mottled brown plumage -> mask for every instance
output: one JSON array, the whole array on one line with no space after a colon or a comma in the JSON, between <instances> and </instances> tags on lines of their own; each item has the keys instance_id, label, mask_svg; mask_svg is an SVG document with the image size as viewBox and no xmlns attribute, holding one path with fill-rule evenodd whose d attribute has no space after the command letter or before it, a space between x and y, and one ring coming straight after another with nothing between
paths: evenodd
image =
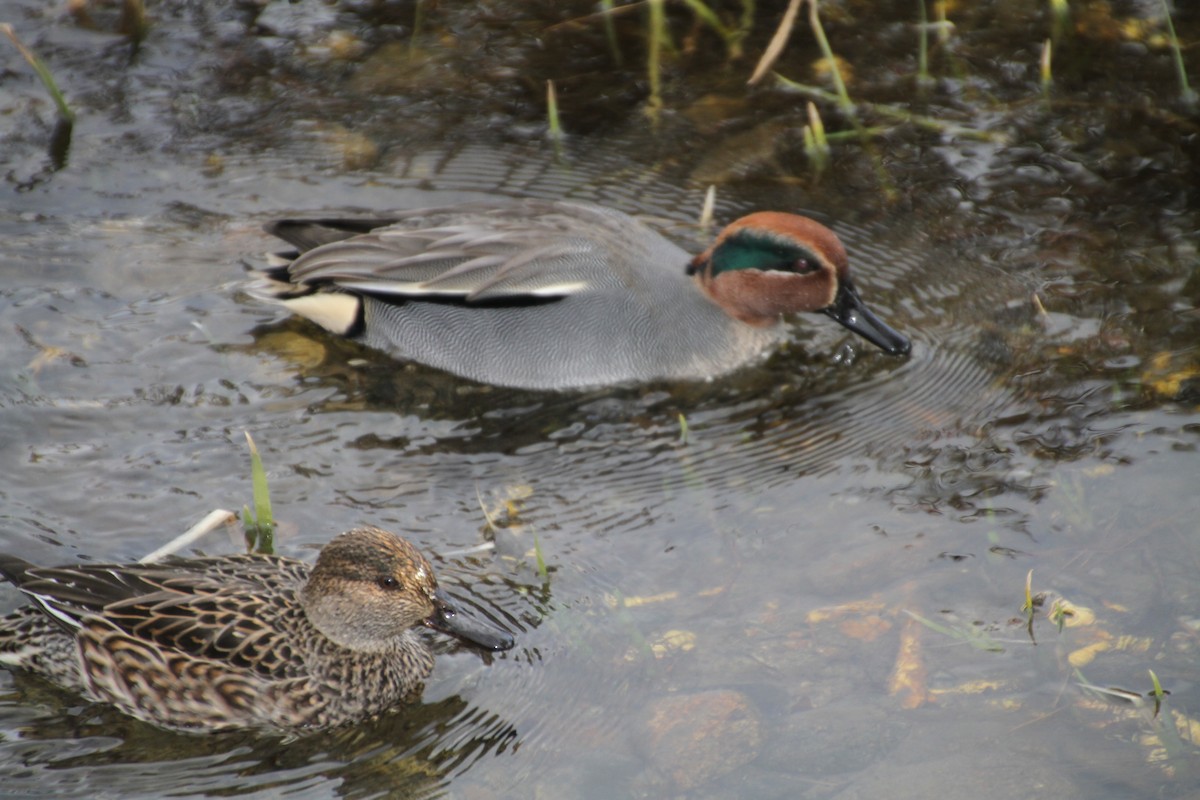
<instances>
[{"instance_id":1,"label":"mottled brown plumage","mask_svg":"<svg viewBox=\"0 0 1200 800\"><path fill-rule=\"evenodd\" d=\"M207 731L254 726L294 731L332 727L373 716L415 695L433 666L433 656L412 628L427 625L496 651L513 646L509 634L458 617L439 590L430 564L410 543L381 529L365 527L346 532L324 546L315 565L282 557L245 554L195 559L173 558L156 564L114 565L91 564L42 569L13 556L0 555L0 571L35 602L0 619L0 664L35 672L94 701L108 703L136 717L170 728Z\"/></svg>"}]
</instances>

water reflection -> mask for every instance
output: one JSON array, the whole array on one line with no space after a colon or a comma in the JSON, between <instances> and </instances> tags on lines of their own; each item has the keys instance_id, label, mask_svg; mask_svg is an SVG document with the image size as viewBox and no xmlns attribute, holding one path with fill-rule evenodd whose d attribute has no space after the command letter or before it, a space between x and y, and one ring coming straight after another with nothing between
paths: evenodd
<instances>
[{"instance_id":1,"label":"water reflection","mask_svg":"<svg viewBox=\"0 0 1200 800\"><path fill-rule=\"evenodd\" d=\"M422 704L353 728L291 739L252 733L232 733L197 736L163 731L101 707L65 708L63 714L25 714L25 721L15 724L8 709L10 740L5 761L19 757L24 765L21 775L6 769L6 792L43 796L80 796L100 785L119 786L122 796L161 796L164 784L172 784L181 770L186 770L188 791L197 796L236 796L269 790L290 793L337 787L331 796L356 797L392 794L408 797L429 797L441 793L451 778L482 758L499 756L521 742L517 729L494 713L472 706L459 697L452 697ZM11 699L27 706L40 700L54 707L71 700L34 679L21 679Z\"/></svg>"}]
</instances>

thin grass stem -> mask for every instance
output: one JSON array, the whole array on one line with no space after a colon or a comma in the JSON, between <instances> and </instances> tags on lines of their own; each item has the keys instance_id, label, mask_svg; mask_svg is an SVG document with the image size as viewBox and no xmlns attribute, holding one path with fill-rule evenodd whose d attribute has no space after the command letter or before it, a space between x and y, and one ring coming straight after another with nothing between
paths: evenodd
<instances>
[{"instance_id":1,"label":"thin grass stem","mask_svg":"<svg viewBox=\"0 0 1200 800\"><path fill-rule=\"evenodd\" d=\"M781 54L787 41L790 37L803 0L791 0L780 23L759 60L751 76L747 81L747 85L755 85L768 73L775 62Z\"/></svg>"},{"instance_id":2,"label":"thin grass stem","mask_svg":"<svg viewBox=\"0 0 1200 800\"><path fill-rule=\"evenodd\" d=\"M707 25L723 39L728 47L734 36L734 32L722 22L716 13L701 0L683 0L684 4L703 22Z\"/></svg>"},{"instance_id":3,"label":"thin grass stem","mask_svg":"<svg viewBox=\"0 0 1200 800\"><path fill-rule=\"evenodd\" d=\"M1180 85L1181 100L1190 107L1197 104L1197 93L1191 89L1182 55L1181 47L1174 27L1168 0L1162 0L1170 45L1177 74Z\"/></svg>"},{"instance_id":4,"label":"thin grass stem","mask_svg":"<svg viewBox=\"0 0 1200 800\"><path fill-rule=\"evenodd\" d=\"M75 119L74 113L67 103L63 95L48 68L20 39L15 32L11 24L3 23L0 27L0 32L4 33L34 70L47 90L56 106L60 116L69 123L73 124Z\"/></svg>"},{"instance_id":5,"label":"thin grass stem","mask_svg":"<svg viewBox=\"0 0 1200 800\"><path fill-rule=\"evenodd\" d=\"M535 532L534 537L534 550L537 572L544 584L548 581L548 570L541 546L539 538Z\"/></svg>"},{"instance_id":6,"label":"thin grass stem","mask_svg":"<svg viewBox=\"0 0 1200 800\"><path fill-rule=\"evenodd\" d=\"M919 19L918 56L918 68L917 81L918 89L922 89L932 82L928 67L928 36L929 30L925 0L918 0Z\"/></svg>"},{"instance_id":7,"label":"thin grass stem","mask_svg":"<svg viewBox=\"0 0 1200 800\"><path fill-rule=\"evenodd\" d=\"M1044 42L1040 59L1039 61L1041 89L1044 100L1049 103L1052 83L1052 40L1048 38Z\"/></svg>"},{"instance_id":8,"label":"thin grass stem","mask_svg":"<svg viewBox=\"0 0 1200 800\"><path fill-rule=\"evenodd\" d=\"M816 105L810 100L807 104L807 112L810 123L803 129L804 145L806 154L818 180L831 161L831 150L822 119Z\"/></svg>"},{"instance_id":9,"label":"thin grass stem","mask_svg":"<svg viewBox=\"0 0 1200 800\"><path fill-rule=\"evenodd\" d=\"M623 55L620 48L614 19L613 6L613 0L601 0L601 10L606 37L613 58L614 64L618 67L623 66Z\"/></svg>"},{"instance_id":10,"label":"thin grass stem","mask_svg":"<svg viewBox=\"0 0 1200 800\"><path fill-rule=\"evenodd\" d=\"M705 231L709 230L713 225L715 213L716 185L709 185L705 193L704 200L698 222L699 227Z\"/></svg>"},{"instance_id":11,"label":"thin grass stem","mask_svg":"<svg viewBox=\"0 0 1200 800\"><path fill-rule=\"evenodd\" d=\"M251 457L251 472L254 509L252 515L247 508L244 514L248 517L244 521L247 541L255 553L274 554L274 523L266 475L261 457L251 436L248 431L245 433Z\"/></svg>"},{"instance_id":12,"label":"thin grass stem","mask_svg":"<svg viewBox=\"0 0 1200 800\"><path fill-rule=\"evenodd\" d=\"M898 121L941 132L950 135L995 142L1006 142L1009 138L1001 132L982 131L932 117L915 113L889 105L863 102L857 105L866 111ZM783 87L832 104L839 104L839 98L834 94L822 88L796 82L776 74L776 80ZM831 141L846 138L846 133L831 133L826 136ZM863 128L863 132L884 132L889 129L875 128Z\"/></svg>"},{"instance_id":13,"label":"thin grass stem","mask_svg":"<svg viewBox=\"0 0 1200 800\"><path fill-rule=\"evenodd\" d=\"M1049 3L1053 20L1052 31L1052 38L1056 40L1060 39L1067 30L1070 17L1070 11L1068 0L1049 0Z\"/></svg>"},{"instance_id":14,"label":"thin grass stem","mask_svg":"<svg viewBox=\"0 0 1200 800\"><path fill-rule=\"evenodd\" d=\"M650 20L647 65L648 81L650 85L650 96L647 103L646 112L653 122L657 123L663 104L661 90L661 68L662 48L666 33L666 25L664 7L665 0L648 0Z\"/></svg>"},{"instance_id":15,"label":"thin grass stem","mask_svg":"<svg viewBox=\"0 0 1200 800\"><path fill-rule=\"evenodd\" d=\"M810 24L824 58L829 65L839 107L848 118L859 137L862 146L871 159L881 189L889 203L897 197L898 191L873 144L869 135L859 119L853 102L850 97L836 59L819 18L819 0L809 0L810 16Z\"/></svg>"},{"instance_id":16,"label":"thin grass stem","mask_svg":"<svg viewBox=\"0 0 1200 800\"><path fill-rule=\"evenodd\" d=\"M854 105L850 97L835 56L830 45L819 16L819 0L809 0L810 15L809 16L810 24L824 60L829 64L830 72L838 102L844 112L854 118Z\"/></svg>"},{"instance_id":17,"label":"thin grass stem","mask_svg":"<svg viewBox=\"0 0 1200 800\"><path fill-rule=\"evenodd\" d=\"M547 88L547 114L548 134L552 140L557 143L562 141L563 133L560 120L556 92L553 80L547 80L546 84Z\"/></svg>"}]
</instances>

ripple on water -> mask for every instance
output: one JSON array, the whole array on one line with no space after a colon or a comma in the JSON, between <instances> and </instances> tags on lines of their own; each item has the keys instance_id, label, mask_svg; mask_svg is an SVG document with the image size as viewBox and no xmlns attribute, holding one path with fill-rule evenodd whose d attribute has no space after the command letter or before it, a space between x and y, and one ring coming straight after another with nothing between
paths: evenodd
<instances>
[{"instance_id":1,"label":"ripple on water","mask_svg":"<svg viewBox=\"0 0 1200 800\"><path fill-rule=\"evenodd\" d=\"M795 323L794 341L771 359L711 384L674 384L553 395L480 387L348 345L291 320L262 328L255 336L281 331L319 341L322 360L298 367L301 382L334 391L312 403L306 425L329 428L353 464L338 472L340 490L355 505L402 522L404 506L431 492L449 502L421 522L439 530L483 517L477 494L526 487L514 518L520 531L495 533L498 551L521 582L494 579L450 589L464 605L518 631L517 649L500 657L486 678L487 709L465 708L436 739L438 748L508 724L523 755L506 779L513 786L555 774L560 753L569 752L578 772L588 772L588 752L602 765L629 753L629 727L671 669L671 646L686 646L702 627L679 610L696 604L680 587L701 585L718 596L734 575L706 574L704 565L730 562L726 535L712 532L757 524L744 516L757 497L783 497L807 477L825 475L863 461L898 467L914 442L985 427L1012 405L1010 338L1033 318L1025 287L990 266L931 257L925 242L902 226L865 228L833 222L847 244L865 300L882 316L914 339L914 352L906 359L891 359L852 341L822 316L804 316ZM400 171L398 186L418 178L433 204L502 185L504 193L589 200L664 219L663 226L693 251L704 236L686 223L678 192L645 175L630 181L621 164L589 171L518 158L512 163L483 148L410 157L411 175ZM665 581L662 564L675 547L688 549L683 573ZM533 533L552 572L544 583L535 575ZM726 200L719 213L728 220L748 208ZM449 546L471 547L475 537L458 532ZM456 776L468 780L469 759L457 759ZM678 523L707 528L687 539ZM696 668L721 673L720 659Z\"/></svg>"},{"instance_id":2,"label":"ripple on water","mask_svg":"<svg viewBox=\"0 0 1200 800\"><path fill-rule=\"evenodd\" d=\"M148 503L167 503L175 514L189 493L244 495L244 476L229 467L243 428L252 428L273 474L277 512L303 542L329 538L332 518L374 522L402 532L418 528L427 551L453 553L494 537L496 556L446 557L438 565L448 591L469 610L515 631L518 647L483 665L475 654L444 648L422 704L363 727L287 743L169 736L101 714L73 723L73 707L20 735L38 753L38 778L52 769L65 783L130 760L147 765L113 784L137 792L182 763L197 772L193 791L316 790L336 781L364 794L402 788L417 796L439 792L485 757L524 749L510 785L553 772L563 752L604 767L629 753L630 721L671 677L671 654L701 634L705 603L696 586L723 600L730 543L721 531L744 524L747 507L790 493L804 477L821 476L861 461L888 463L914 438L983 426L1011 401L1004 344L1012 323L996 314L1024 295L1021 287L980 265L931 263L921 244L894 231L837 225L851 252L864 297L884 317L915 340L913 356L896 360L865 349L819 315L798 319L792 344L766 361L713 384L664 385L556 395L476 387L420 367L404 366L289 320L249 329L275 312L218 293L128 301L108 294L19 291L9 296L19 319L59 321L35 331L50 345L88 340L83 366L36 375L44 391L33 395L10 384L0 403L27 406L9 420L26 443L36 428L55 431L30 446L45 457L41 468L15 470L25 480L86 473L87 478L46 491L45 507L114 532ZM685 194L621 158L598 155L587 170L472 147L411 158L392 181L398 195L435 203L487 194L493 184L508 193L590 200L655 216L693 251L704 236L686 222L700 206L701 191ZM490 494L526 486L505 528L479 534ZM90 747L71 762L57 747L72 736ZM694 668L709 679L725 666L717 654ZM727 221L748 207L723 197L719 214ZM23 516L33 516L30 492L14 480ZM535 533L550 573L541 580L533 556ZM6 362L14 373L31 374L24 353ZM62 413L73 397L103 400ZM70 464L67 450L86 454L86 465ZM194 497L206 509L228 498Z\"/></svg>"}]
</instances>

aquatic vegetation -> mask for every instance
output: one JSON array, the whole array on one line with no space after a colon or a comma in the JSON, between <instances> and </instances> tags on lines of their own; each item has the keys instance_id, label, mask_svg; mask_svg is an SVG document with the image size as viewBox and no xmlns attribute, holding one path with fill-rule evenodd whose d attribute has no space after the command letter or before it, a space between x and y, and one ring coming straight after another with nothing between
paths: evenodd
<instances>
[{"instance_id":1,"label":"aquatic vegetation","mask_svg":"<svg viewBox=\"0 0 1200 800\"><path fill-rule=\"evenodd\" d=\"M274 523L267 480L261 457L250 433L245 433L251 459L251 475L254 510L249 505L243 506L243 521L247 545L249 551L265 554L274 554Z\"/></svg>"},{"instance_id":2,"label":"aquatic vegetation","mask_svg":"<svg viewBox=\"0 0 1200 800\"><path fill-rule=\"evenodd\" d=\"M23 43L10 23L0 23L0 32L4 33L37 75L57 108L58 118L52 133L48 149L55 168L60 168L65 165L70 145L76 115L69 105L47 65Z\"/></svg>"},{"instance_id":3,"label":"aquatic vegetation","mask_svg":"<svg viewBox=\"0 0 1200 800\"><path fill-rule=\"evenodd\" d=\"M1 23L0 32L4 33L39 77L58 110L61 119L72 125L76 116L67 103L63 94L46 64L31 51L18 37L11 24Z\"/></svg>"},{"instance_id":4,"label":"aquatic vegetation","mask_svg":"<svg viewBox=\"0 0 1200 800\"><path fill-rule=\"evenodd\" d=\"M1170 7L1167 0L1162 0L1164 15L1173 62L1180 85L1180 96L1183 103L1190 106L1196 105L1198 97L1197 93L1191 88L1182 55L1182 49L1172 19Z\"/></svg>"},{"instance_id":5,"label":"aquatic vegetation","mask_svg":"<svg viewBox=\"0 0 1200 800\"><path fill-rule=\"evenodd\" d=\"M809 101L807 107L809 118L809 123L803 130L805 153L813 167L814 172L819 176L829 165L831 157L831 149L820 114L815 104Z\"/></svg>"}]
</instances>

